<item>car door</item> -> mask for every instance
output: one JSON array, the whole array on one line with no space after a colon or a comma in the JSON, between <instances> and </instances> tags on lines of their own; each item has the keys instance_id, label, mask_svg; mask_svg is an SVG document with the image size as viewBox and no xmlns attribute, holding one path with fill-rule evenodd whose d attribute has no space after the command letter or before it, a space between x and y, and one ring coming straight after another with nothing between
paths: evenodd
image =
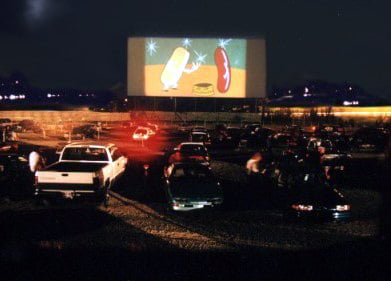
<instances>
[{"instance_id":1,"label":"car door","mask_svg":"<svg viewBox=\"0 0 391 281\"><path fill-rule=\"evenodd\" d=\"M113 164L113 176L116 177L125 171L126 164L127 160L122 154L117 147L113 147L110 152L112 158Z\"/></svg>"}]
</instances>

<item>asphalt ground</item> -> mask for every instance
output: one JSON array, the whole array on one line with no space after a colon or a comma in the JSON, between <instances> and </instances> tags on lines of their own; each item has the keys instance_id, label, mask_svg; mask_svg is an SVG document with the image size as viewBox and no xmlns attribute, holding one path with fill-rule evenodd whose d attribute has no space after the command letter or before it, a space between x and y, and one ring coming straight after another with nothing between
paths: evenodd
<instances>
[{"instance_id":1,"label":"asphalt ground","mask_svg":"<svg viewBox=\"0 0 391 281\"><path fill-rule=\"evenodd\" d=\"M388 280L389 230L390 175L387 167L375 157L367 157L354 160L339 188L352 205L352 219L343 222L327 221L287 221L280 210L271 202L262 187L248 185L243 165L253 151L212 151L212 170L220 180L224 189L225 201L223 208L181 213L174 213L167 210L161 182L162 168L164 164L164 149L175 145L185 138L165 135L143 145L131 142L127 132L116 131L102 138L120 146L129 156L129 165L125 174L113 188L111 192L110 206L106 208L101 205L82 201L60 201L50 206L35 206L33 199L0 202L0 253L1 275L3 280L174 280L183 279L224 280L303 280L307 279L334 280ZM63 144L61 140L43 140L26 137L26 142L51 147ZM143 164L149 164L148 176L144 174ZM48 154L55 160L54 148Z\"/></svg>"}]
</instances>

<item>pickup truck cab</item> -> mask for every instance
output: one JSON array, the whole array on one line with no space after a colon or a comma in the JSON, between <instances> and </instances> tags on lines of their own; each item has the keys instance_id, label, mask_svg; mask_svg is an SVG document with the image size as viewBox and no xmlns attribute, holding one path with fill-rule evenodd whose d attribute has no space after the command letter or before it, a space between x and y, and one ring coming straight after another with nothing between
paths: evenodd
<instances>
[{"instance_id":1,"label":"pickup truck cab","mask_svg":"<svg viewBox=\"0 0 391 281\"><path fill-rule=\"evenodd\" d=\"M37 198L49 196L59 196L72 199L75 197L91 195L103 200L106 205L109 197L108 192L113 183L122 175L126 167L127 159L114 144L101 143L95 142L77 142L65 146L60 154L59 161L52 164L42 170L35 172L35 195Z\"/></svg>"}]
</instances>

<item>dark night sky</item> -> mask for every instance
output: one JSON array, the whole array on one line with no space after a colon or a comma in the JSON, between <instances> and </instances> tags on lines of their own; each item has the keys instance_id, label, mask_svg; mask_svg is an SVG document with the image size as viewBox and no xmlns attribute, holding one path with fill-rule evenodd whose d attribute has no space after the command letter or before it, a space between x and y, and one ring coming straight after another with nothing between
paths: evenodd
<instances>
[{"instance_id":1,"label":"dark night sky","mask_svg":"<svg viewBox=\"0 0 391 281\"><path fill-rule=\"evenodd\" d=\"M15 70L25 73L33 85L43 87L57 87L91 89L106 89L119 82L126 82L126 44L128 35L214 35L218 38L220 34L239 36L262 35L267 39L268 79L269 85L283 86L287 84L300 82L306 79L321 79L333 82L343 82L348 81L361 86L370 93L391 98L391 81L390 77L391 57L389 53L391 46L391 23L387 1L354 0L302 1L260 1L236 0L204 0L196 1L172 0L168 1L148 0L141 1L121 0L10 0L0 6L0 75L8 75Z\"/></svg>"}]
</instances>

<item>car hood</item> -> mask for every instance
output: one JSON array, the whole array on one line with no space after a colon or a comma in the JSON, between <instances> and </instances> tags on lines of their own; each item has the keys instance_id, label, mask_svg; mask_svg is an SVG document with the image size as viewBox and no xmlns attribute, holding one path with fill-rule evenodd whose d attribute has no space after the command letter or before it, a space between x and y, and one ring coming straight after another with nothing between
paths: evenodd
<instances>
[{"instance_id":1,"label":"car hood","mask_svg":"<svg viewBox=\"0 0 391 281\"><path fill-rule=\"evenodd\" d=\"M217 185L217 182L213 181L194 178L190 178L188 179L176 179L172 181L169 187L171 194L173 198L183 198L196 200L197 199L201 199L218 198L222 196L222 194Z\"/></svg>"}]
</instances>

